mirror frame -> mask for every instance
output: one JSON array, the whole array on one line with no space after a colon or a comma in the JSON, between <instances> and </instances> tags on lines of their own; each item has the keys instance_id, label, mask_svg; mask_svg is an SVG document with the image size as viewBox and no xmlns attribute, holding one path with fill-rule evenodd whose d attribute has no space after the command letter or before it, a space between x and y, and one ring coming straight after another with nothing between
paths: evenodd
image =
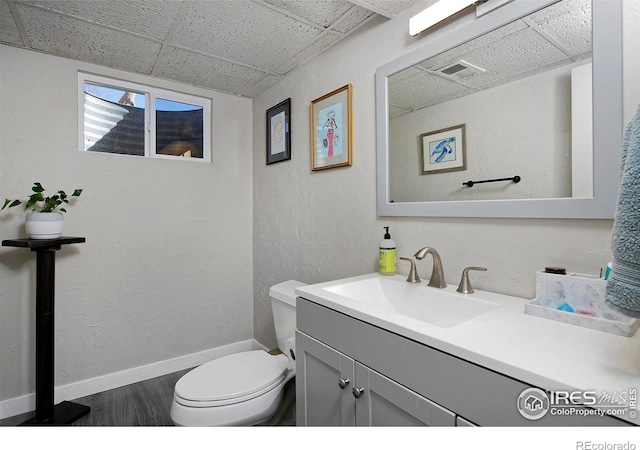
<instances>
[{"instance_id":1,"label":"mirror frame","mask_svg":"<svg viewBox=\"0 0 640 450\"><path fill-rule=\"evenodd\" d=\"M377 208L379 216L442 217L564 218L569 219L612 219L616 209L623 129L622 104L622 2L618 0L592 0L593 119L593 161L594 167L593 198L514 199L417 202L402 202L394 203L389 201L388 130L388 77L418 63L554 3L559 0L530 0L525 2L512 2L438 38L378 68L376 74L377 170Z\"/></svg>"}]
</instances>

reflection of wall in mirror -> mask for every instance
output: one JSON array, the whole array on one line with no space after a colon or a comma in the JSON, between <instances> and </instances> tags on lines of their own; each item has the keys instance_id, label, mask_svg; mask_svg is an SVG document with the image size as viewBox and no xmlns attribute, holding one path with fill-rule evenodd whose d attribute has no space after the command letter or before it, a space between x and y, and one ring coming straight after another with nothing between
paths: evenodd
<instances>
[{"instance_id":1,"label":"reflection of wall in mirror","mask_svg":"<svg viewBox=\"0 0 640 450\"><path fill-rule=\"evenodd\" d=\"M390 200L401 202L529 198L563 198L572 196L571 103L571 68L586 64L582 61L510 83L426 108L389 120L389 160ZM420 134L459 123L466 123L467 171L421 175L420 146ZM461 183L472 180L512 177L517 175L523 178L518 184L508 182L490 183L467 188Z\"/></svg>"}]
</instances>

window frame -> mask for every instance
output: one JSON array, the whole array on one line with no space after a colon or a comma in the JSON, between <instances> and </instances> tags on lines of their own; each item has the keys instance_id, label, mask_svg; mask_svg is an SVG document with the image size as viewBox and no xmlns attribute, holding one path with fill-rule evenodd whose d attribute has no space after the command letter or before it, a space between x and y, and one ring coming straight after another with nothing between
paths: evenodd
<instances>
[{"instance_id":1,"label":"window frame","mask_svg":"<svg viewBox=\"0 0 640 450\"><path fill-rule=\"evenodd\" d=\"M212 127L211 118L211 106L212 102L210 98L179 92L105 76L84 72L78 72L78 150L84 152L91 152L84 149L85 126L84 119L85 112L84 99L84 85L87 83L108 88L134 92L145 95L145 126L144 130L145 140L144 158L150 158L213 163L211 136ZM201 107L203 115L203 158L196 158L158 154L156 147L156 113L155 104L157 98ZM137 155L104 152L103 154L140 157Z\"/></svg>"}]
</instances>

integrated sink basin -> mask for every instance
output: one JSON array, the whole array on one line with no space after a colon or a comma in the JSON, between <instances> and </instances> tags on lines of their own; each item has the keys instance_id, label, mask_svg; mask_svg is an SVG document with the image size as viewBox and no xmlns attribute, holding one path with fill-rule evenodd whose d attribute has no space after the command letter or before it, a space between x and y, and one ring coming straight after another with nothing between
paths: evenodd
<instances>
[{"instance_id":1,"label":"integrated sink basin","mask_svg":"<svg viewBox=\"0 0 640 450\"><path fill-rule=\"evenodd\" d=\"M473 298L453 292L444 291L424 285L376 277L324 287L323 290L377 308L419 320L443 328L449 328L497 308L500 304Z\"/></svg>"}]
</instances>

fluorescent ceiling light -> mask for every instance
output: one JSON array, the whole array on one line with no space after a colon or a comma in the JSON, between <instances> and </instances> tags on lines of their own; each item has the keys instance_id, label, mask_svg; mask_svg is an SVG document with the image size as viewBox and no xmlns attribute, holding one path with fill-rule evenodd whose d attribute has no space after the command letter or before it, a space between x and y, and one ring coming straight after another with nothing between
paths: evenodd
<instances>
[{"instance_id":1,"label":"fluorescent ceiling light","mask_svg":"<svg viewBox=\"0 0 640 450\"><path fill-rule=\"evenodd\" d=\"M443 20L458 12L472 4L476 3L478 0L441 0L410 19L409 24L409 31L410 35L414 36Z\"/></svg>"},{"instance_id":2,"label":"fluorescent ceiling light","mask_svg":"<svg viewBox=\"0 0 640 450\"><path fill-rule=\"evenodd\" d=\"M485 14L486 14L514 0L492 0L484 3L479 3L476 8L476 17L480 17Z\"/></svg>"}]
</instances>

